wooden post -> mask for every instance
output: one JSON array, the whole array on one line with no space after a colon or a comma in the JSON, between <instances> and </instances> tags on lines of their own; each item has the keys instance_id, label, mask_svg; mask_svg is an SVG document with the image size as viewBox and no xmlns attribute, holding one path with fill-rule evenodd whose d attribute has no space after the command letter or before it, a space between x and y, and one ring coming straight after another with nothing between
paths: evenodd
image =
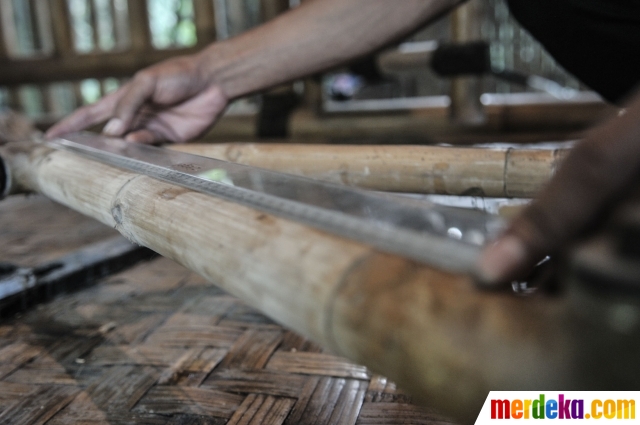
<instances>
[{"instance_id":1,"label":"wooden post","mask_svg":"<svg viewBox=\"0 0 640 425\"><path fill-rule=\"evenodd\" d=\"M483 106L480 101L481 89L481 80L477 77L457 77L452 80L451 85L451 115L456 123L468 125L475 125L482 124L486 118L483 111ZM452 31L452 41L458 43L464 43L479 40L479 35L480 19L478 0L475 0L458 7L451 15Z\"/></svg>"},{"instance_id":2,"label":"wooden post","mask_svg":"<svg viewBox=\"0 0 640 425\"><path fill-rule=\"evenodd\" d=\"M129 25L132 50L142 52L151 50L152 46L148 12L146 0L128 0Z\"/></svg>"},{"instance_id":3,"label":"wooden post","mask_svg":"<svg viewBox=\"0 0 640 425\"><path fill-rule=\"evenodd\" d=\"M54 45L54 51L56 56L61 57L68 57L75 54L74 42L72 32L72 28L69 9L66 0L50 0L50 7Z\"/></svg>"},{"instance_id":4,"label":"wooden post","mask_svg":"<svg viewBox=\"0 0 640 425\"><path fill-rule=\"evenodd\" d=\"M639 339L620 334L603 325L581 320L566 298L520 298L474 290L468 277L448 274L421 265L239 205L105 165L37 144L15 143L0 148L0 157L14 180L13 190L36 191L113 227L134 242L150 248L182 264L281 323L335 351L391 378L422 402L467 421L474 420L489 390L538 390L542 388L575 388L614 387L624 381L629 386L640 385L637 343L622 350L599 350L602 340L615 345ZM593 365L598 364L598 374L593 373Z\"/></svg>"},{"instance_id":5,"label":"wooden post","mask_svg":"<svg viewBox=\"0 0 640 425\"><path fill-rule=\"evenodd\" d=\"M215 40L216 36L215 19L213 3L213 0L194 0L193 4L197 38L198 45L206 45Z\"/></svg>"},{"instance_id":6,"label":"wooden post","mask_svg":"<svg viewBox=\"0 0 640 425\"><path fill-rule=\"evenodd\" d=\"M18 43L14 19L14 9L12 3L5 0L0 2L0 31L2 31L3 44L5 48L7 56L9 57L17 55L17 47Z\"/></svg>"},{"instance_id":7,"label":"wooden post","mask_svg":"<svg viewBox=\"0 0 640 425\"><path fill-rule=\"evenodd\" d=\"M289 0L260 0L261 16L261 21L266 22L272 19L285 12L289 9Z\"/></svg>"},{"instance_id":8,"label":"wooden post","mask_svg":"<svg viewBox=\"0 0 640 425\"><path fill-rule=\"evenodd\" d=\"M0 63L5 63L8 59L8 51L4 34L4 25L0 25ZM3 21L3 10L0 6L0 23L4 22Z\"/></svg>"},{"instance_id":9,"label":"wooden post","mask_svg":"<svg viewBox=\"0 0 640 425\"><path fill-rule=\"evenodd\" d=\"M506 149L464 148L403 145L332 145L284 143L276 144L254 143L231 143L227 144L196 144L172 145L171 149L248 165L354 186L383 191L436 194L532 198L551 177L567 149Z\"/></svg>"}]
</instances>

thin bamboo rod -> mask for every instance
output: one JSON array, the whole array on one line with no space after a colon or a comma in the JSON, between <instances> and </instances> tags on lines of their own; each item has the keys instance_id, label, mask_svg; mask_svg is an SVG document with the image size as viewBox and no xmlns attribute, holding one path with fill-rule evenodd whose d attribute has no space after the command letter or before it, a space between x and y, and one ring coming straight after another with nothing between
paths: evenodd
<instances>
[{"instance_id":1,"label":"thin bamboo rod","mask_svg":"<svg viewBox=\"0 0 640 425\"><path fill-rule=\"evenodd\" d=\"M461 148L405 145L347 145L239 143L222 144L196 144L174 145L171 149L214 158L354 186L383 191L497 197L534 197L553 174L557 166L566 153L567 149L507 149Z\"/></svg>"},{"instance_id":2,"label":"thin bamboo rod","mask_svg":"<svg viewBox=\"0 0 640 425\"><path fill-rule=\"evenodd\" d=\"M626 341L608 329L580 322L562 299L524 299L473 290L467 277L444 273L367 247L241 206L142 176L126 172L44 146L15 143L0 148L0 157L13 176L12 190L35 191L113 227L134 242L150 248L182 264L286 326L396 381L422 402L467 421L474 419L489 390L505 389L576 388L599 386L615 387L616 379L638 380L637 350L617 350L619 340ZM606 350L596 350L602 334L607 336ZM618 356L610 363L597 356L603 353ZM599 364L599 374L591 374L593 364Z\"/></svg>"}]
</instances>

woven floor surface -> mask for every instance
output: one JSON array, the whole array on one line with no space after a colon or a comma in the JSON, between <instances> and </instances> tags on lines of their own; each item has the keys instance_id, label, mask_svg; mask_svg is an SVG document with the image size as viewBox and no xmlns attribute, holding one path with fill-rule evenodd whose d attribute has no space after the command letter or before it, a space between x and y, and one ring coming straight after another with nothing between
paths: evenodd
<instances>
[{"instance_id":1,"label":"woven floor surface","mask_svg":"<svg viewBox=\"0 0 640 425\"><path fill-rule=\"evenodd\" d=\"M169 259L159 258L105 279L88 289L63 296L0 323L0 424L374 424L439 424L450 422L430 410L413 406L410 397L382 376L371 374L366 368L330 354L302 337L284 328ZM45 200L35 198L0 205L0 261L36 262L72 247L110 235L112 231Z\"/></svg>"}]
</instances>

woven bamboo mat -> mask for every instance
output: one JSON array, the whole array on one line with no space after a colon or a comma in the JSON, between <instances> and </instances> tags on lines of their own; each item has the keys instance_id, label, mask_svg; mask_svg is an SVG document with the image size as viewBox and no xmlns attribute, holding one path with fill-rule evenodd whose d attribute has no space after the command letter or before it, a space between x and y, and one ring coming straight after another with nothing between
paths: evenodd
<instances>
[{"instance_id":1,"label":"woven bamboo mat","mask_svg":"<svg viewBox=\"0 0 640 425\"><path fill-rule=\"evenodd\" d=\"M59 205L41 196L30 195L10 197L0 201L0 261L12 263L27 267L32 267L44 262L53 260L93 242L99 241L118 234L115 230L109 228L94 220L88 219L80 214Z\"/></svg>"},{"instance_id":2,"label":"woven bamboo mat","mask_svg":"<svg viewBox=\"0 0 640 425\"><path fill-rule=\"evenodd\" d=\"M0 424L363 424L437 424L450 422L433 412L412 405L410 398L384 377L372 374L365 368L325 352L315 344L284 328L170 260L160 258L108 278L95 286L73 294L63 296L14 318L0 322ZM60 239L72 245L80 243L68 234L71 221L84 230L75 235L83 241L101 234L92 224L59 206L46 221L33 221L33 231L68 232ZM26 231L24 241L39 241L30 256L48 256L45 240ZM5 209L0 219L0 246L6 245L11 224ZM17 201L14 208L25 207L16 217L26 217L31 209ZM56 238L50 240L57 247Z\"/></svg>"}]
</instances>

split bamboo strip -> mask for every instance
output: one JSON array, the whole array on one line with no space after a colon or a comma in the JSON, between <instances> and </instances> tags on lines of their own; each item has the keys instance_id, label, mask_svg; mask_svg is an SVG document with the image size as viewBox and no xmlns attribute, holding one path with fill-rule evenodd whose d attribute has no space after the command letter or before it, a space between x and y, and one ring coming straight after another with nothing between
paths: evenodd
<instances>
[{"instance_id":1,"label":"split bamboo strip","mask_svg":"<svg viewBox=\"0 0 640 425\"><path fill-rule=\"evenodd\" d=\"M354 186L383 191L436 194L529 198L533 198L552 176L559 163L569 150L563 149L497 149L441 147L405 145L333 145L299 144L229 143L225 144L196 144L172 145L172 149L213 158Z\"/></svg>"},{"instance_id":2,"label":"split bamboo strip","mask_svg":"<svg viewBox=\"0 0 640 425\"><path fill-rule=\"evenodd\" d=\"M123 171L44 146L13 144L0 148L0 154L16 181L13 190L33 190L113 227L134 242L147 246L182 264L281 323L335 351L388 376L425 403L464 420L474 419L489 390L508 389L573 388L593 384L592 379L604 379L609 388L616 379L638 380L637 351L617 350L615 335L608 329L601 331L589 323L579 323L561 299L523 299L473 290L467 277L447 274L391 255L241 206L142 176ZM607 362L596 355L622 357L628 352L633 355L629 363ZM592 349L603 333L608 336L606 352ZM591 374L593 364L598 364L599 374Z\"/></svg>"}]
</instances>

